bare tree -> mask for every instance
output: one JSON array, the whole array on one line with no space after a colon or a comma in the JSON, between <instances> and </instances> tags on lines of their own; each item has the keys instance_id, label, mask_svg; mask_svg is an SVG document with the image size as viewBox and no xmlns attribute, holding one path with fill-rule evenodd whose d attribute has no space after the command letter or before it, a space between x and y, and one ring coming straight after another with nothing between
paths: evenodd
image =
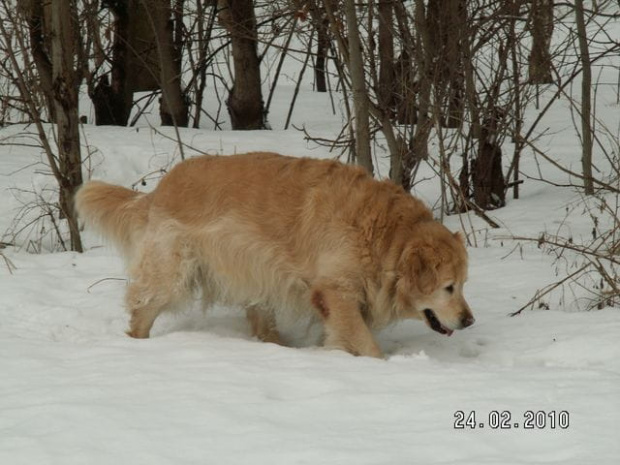
<instances>
[{"instance_id":1,"label":"bare tree","mask_svg":"<svg viewBox=\"0 0 620 465\"><path fill-rule=\"evenodd\" d=\"M71 250L82 251L82 245L77 221L73 207L74 194L82 182L78 110L78 87L81 77L76 65L76 5L74 0L52 0L48 8L43 8L41 0L33 0L29 5L23 4L16 15L11 4L6 0L1 0L4 18L0 23L0 34L7 52L7 59L3 66L9 73L18 90L30 119L35 125L50 168L59 187L58 217L66 219L69 229ZM40 109L37 105L37 94L50 92L50 88L34 75L32 63L38 53L37 60L43 60L51 65L51 93L46 95L46 101L51 103L56 123L54 135L57 143L57 155L45 129ZM39 43L36 50L27 45L28 41L23 34L23 23L31 27L39 27L43 24L49 25L44 29L40 29L34 33ZM32 21L32 11L41 12L40 21ZM33 31L29 31L28 39L33 36ZM16 36L12 39L11 32Z\"/></svg>"},{"instance_id":2,"label":"bare tree","mask_svg":"<svg viewBox=\"0 0 620 465\"><path fill-rule=\"evenodd\" d=\"M188 53L187 53L192 69L192 76L186 88L186 96L194 89L194 102L193 125L194 129L200 127L200 123L203 111L203 102L207 81L207 72L211 59L209 52L209 47L211 43L215 22L217 15L217 1L210 0L210 4L203 5L203 2L196 2L195 18L194 23L196 27L190 26L189 30L196 29L196 34L190 38L186 39ZM208 14L206 7L211 6ZM195 55L193 48L194 44L196 49Z\"/></svg>"},{"instance_id":3,"label":"bare tree","mask_svg":"<svg viewBox=\"0 0 620 465\"><path fill-rule=\"evenodd\" d=\"M359 32L354 0L345 0L344 8L348 32L348 63L351 77L353 101L355 114L355 147L356 159L358 163L372 173L374 172L370 147L369 108L368 96L366 88L362 47Z\"/></svg>"},{"instance_id":4,"label":"bare tree","mask_svg":"<svg viewBox=\"0 0 620 465\"><path fill-rule=\"evenodd\" d=\"M462 123L464 107L463 105L464 91L463 49L466 39L467 9L465 0L455 0L448 2L444 2L437 0L428 1L427 13L428 33L429 40L426 46L430 48L433 59L431 72L437 108L441 113L440 122L444 127L457 128Z\"/></svg>"},{"instance_id":5,"label":"bare tree","mask_svg":"<svg viewBox=\"0 0 620 465\"><path fill-rule=\"evenodd\" d=\"M38 0L27 0L20 5L21 11L24 15L28 24L30 51L40 79L40 85L46 100L48 113L50 120L54 120L55 109L55 105L52 98L53 92L53 76L49 36L50 38L51 18L50 10L51 5ZM10 8L8 5L4 8Z\"/></svg>"},{"instance_id":6,"label":"bare tree","mask_svg":"<svg viewBox=\"0 0 620 465\"><path fill-rule=\"evenodd\" d=\"M183 0L174 0L174 6L171 10L171 0L143 0L147 9L147 17L155 41L158 57L159 83L162 93L160 104L160 113L162 125L169 126L187 127L189 119L189 106L184 96L181 84L181 36Z\"/></svg>"},{"instance_id":7,"label":"bare tree","mask_svg":"<svg viewBox=\"0 0 620 465\"><path fill-rule=\"evenodd\" d=\"M394 40L395 36L394 25L394 0L387 0L378 2L378 43L379 47L378 52L380 66L379 67L379 74L378 103L380 108L384 111L392 111L395 105L395 79L396 77L394 51Z\"/></svg>"},{"instance_id":8,"label":"bare tree","mask_svg":"<svg viewBox=\"0 0 620 465\"><path fill-rule=\"evenodd\" d=\"M432 72L431 66L433 61L433 56L429 26L427 18L427 11L425 6L423 0L415 0L414 21L415 27L418 32L418 37L415 43L415 58L418 68L418 81L419 93L418 95L419 107L416 120L416 127L412 142L414 155L415 159L419 161L428 159L428 141L432 127L432 121L429 115L431 108ZM411 185L411 178L407 183Z\"/></svg>"},{"instance_id":9,"label":"bare tree","mask_svg":"<svg viewBox=\"0 0 620 465\"><path fill-rule=\"evenodd\" d=\"M124 126L128 123L133 102L134 84L130 81L139 77L153 79L149 73L137 68L142 61L138 59L133 59L129 30L130 26L130 14L133 10L129 8L126 2L102 2L102 8L107 7L113 16L112 24L108 26L113 36L113 42L109 51L101 50L102 59L97 61L96 68L88 82L89 93L95 109L95 124L100 125L117 125ZM94 38L98 38L102 25L91 18L87 32ZM104 64L107 58L110 68L109 72L99 74L99 70Z\"/></svg>"},{"instance_id":10,"label":"bare tree","mask_svg":"<svg viewBox=\"0 0 620 465\"><path fill-rule=\"evenodd\" d=\"M326 13L319 0L301 0L299 7L300 11L308 10L311 20L312 26L316 32L317 40L316 56L314 65L316 92L327 92L328 88L327 83L327 67L329 52L331 45L331 41L329 31L329 21ZM334 4L334 0L325 0L330 2L332 9L335 8Z\"/></svg>"},{"instance_id":11,"label":"bare tree","mask_svg":"<svg viewBox=\"0 0 620 465\"><path fill-rule=\"evenodd\" d=\"M529 26L532 38L532 47L529 59L529 82L532 84L548 84L553 82L552 73L552 62L550 49L554 26L553 22L554 14L553 10L554 6L553 0L531 0L530 5Z\"/></svg>"},{"instance_id":12,"label":"bare tree","mask_svg":"<svg viewBox=\"0 0 620 465\"><path fill-rule=\"evenodd\" d=\"M219 20L229 32L231 39L234 69L234 82L227 101L227 105L233 130L266 129L264 107L261 86L260 62L257 51L257 24L252 0L219 0Z\"/></svg>"},{"instance_id":13,"label":"bare tree","mask_svg":"<svg viewBox=\"0 0 620 465\"><path fill-rule=\"evenodd\" d=\"M581 63L583 71L582 80L581 123L582 125L582 169L584 181L584 190L586 195L590 195L594 194L594 190L592 178L592 147L593 141L592 137L591 116L591 87L592 83L590 55L585 22L583 0L575 0L575 14Z\"/></svg>"},{"instance_id":14,"label":"bare tree","mask_svg":"<svg viewBox=\"0 0 620 465\"><path fill-rule=\"evenodd\" d=\"M82 252L82 245L76 216L73 206L73 199L78 187L82 184L78 104L78 87L80 79L74 63L75 57L76 6L73 0L51 0L51 40L53 79L53 96L58 134L59 166L62 176L59 180L60 194L60 209L69 224L72 250Z\"/></svg>"},{"instance_id":15,"label":"bare tree","mask_svg":"<svg viewBox=\"0 0 620 465\"><path fill-rule=\"evenodd\" d=\"M129 0L125 2L102 2L102 8L107 8L112 16L111 25L106 25L112 32L113 40L110 51L102 51L103 55L109 57L97 66L89 82L89 93L95 107L96 125L124 125L128 123L133 103L134 92L154 91L161 90L160 114L163 125L187 126L189 121L189 106L184 94L181 83L183 0L175 0L171 6L171 0ZM88 32L94 41L98 40L104 26L90 17L91 22Z\"/></svg>"}]
</instances>

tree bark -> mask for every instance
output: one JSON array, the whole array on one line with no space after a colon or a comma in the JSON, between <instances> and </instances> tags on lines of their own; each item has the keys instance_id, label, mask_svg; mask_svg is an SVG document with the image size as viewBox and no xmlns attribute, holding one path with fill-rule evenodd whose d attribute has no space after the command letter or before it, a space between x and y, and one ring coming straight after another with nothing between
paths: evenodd
<instances>
[{"instance_id":1,"label":"tree bark","mask_svg":"<svg viewBox=\"0 0 620 465\"><path fill-rule=\"evenodd\" d=\"M449 21L452 26L452 32L448 34L446 39L447 49L447 61L449 68L448 78L447 117L445 123L446 127L453 128L459 127L463 121L464 103L464 87L463 51L464 44L467 40L467 33L466 28L469 21L466 4L464 0L446 2L449 6Z\"/></svg>"},{"instance_id":2,"label":"tree bark","mask_svg":"<svg viewBox=\"0 0 620 465\"><path fill-rule=\"evenodd\" d=\"M394 0L386 0L378 2L379 29L378 36L379 48L379 80L378 99L379 105L383 111L392 113L395 102L395 77L394 44L394 30L393 26Z\"/></svg>"},{"instance_id":3,"label":"tree bark","mask_svg":"<svg viewBox=\"0 0 620 465\"><path fill-rule=\"evenodd\" d=\"M24 9L25 16L28 24L30 44L30 49L37 71L41 88L45 98L48 112L49 121L55 121L55 104L53 98L53 75L52 67L49 36L50 22L51 19L49 7L39 0L29 0L22 3L19 7Z\"/></svg>"},{"instance_id":4,"label":"tree bark","mask_svg":"<svg viewBox=\"0 0 620 465\"><path fill-rule=\"evenodd\" d=\"M330 43L327 26L322 21L321 24L317 29L317 55L315 65L315 72L316 92L327 92L327 66Z\"/></svg>"},{"instance_id":5,"label":"tree bark","mask_svg":"<svg viewBox=\"0 0 620 465\"><path fill-rule=\"evenodd\" d=\"M366 88L362 47L358 28L358 24L354 0L345 0L344 10L348 31L348 63L352 86L353 102L354 106L355 136L355 143L356 159L357 163L366 168L370 173L374 173L370 144L369 107L368 97Z\"/></svg>"},{"instance_id":6,"label":"tree bark","mask_svg":"<svg viewBox=\"0 0 620 465\"><path fill-rule=\"evenodd\" d=\"M133 86L131 82L133 76L146 74L135 69L135 63L139 60L132 60L132 54L129 49L130 37L130 12L134 9L133 0L129 0L127 4L119 2L107 4L114 17L113 28L114 41L112 45L110 78L108 75L100 76L90 94L95 110L95 125L111 125L126 126L129 120L133 99Z\"/></svg>"},{"instance_id":7,"label":"tree bark","mask_svg":"<svg viewBox=\"0 0 620 465\"><path fill-rule=\"evenodd\" d=\"M178 16L178 9L182 7L182 2L175 1L175 18L173 22L170 0L150 0L147 4L151 4L151 25L156 42L159 61L159 83L162 93L160 104L160 113L162 125L167 126L187 127L189 120L189 106L183 94L181 86L181 57L180 42L181 36L179 31L180 27L176 22L181 20ZM172 29L176 27L176 33Z\"/></svg>"},{"instance_id":8,"label":"tree bark","mask_svg":"<svg viewBox=\"0 0 620 465\"><path fill-rule=\"evenodd\" d=\"M396 119L399 124L404 125L413 125L417 123L418 111L418 101L419 85L416 67L421 66L415 58L417 55L417 41L414 37L413 33L416 29L409 24L408 17L408 12L402 2L398 1L393 4L395 12L396 21L398 26L398 33L401 39L400 48L400 54L395 64L396 84L395 98L396 100Z\"/></svg>"},{"instance_id":9,"label":"tree bark","mask_svg":"<svg viewBox=\"0 0 620 465\"><path fill-rule=\"evenodd\" d=\"M472 173L473 183L473 192L474 200L477 206L484 210L490 210L499 208L505 206L505 199L506 185L502 170L502 152L500 147L495 143L482 138L479 141L479 147L478 154L473 163Z\"/></svg>"},{"instance_id":10,"label":"tree bark","mask_svg":"<svg viewBox=\"0 0 620 465\"><path fill-rule=\"evenodd\" d=\"M417 124L413 140L413 155L415 163L428 158L428 140L432 126L432 122L429 117L432 82L432 77L431 64L433 59L433 55L431 47L431 37L424 4L423 0L415 0L415 26L418 32L418 39L416 42L416 54L415 58L418 63L419 87L419 109L417 119Z\"/></svg>"},{"instance_id":11,"label":"tree bark","mask_svg":"<svg viewBox=\"0 0 620 465\"><path fill-rule=\"evenodd\" d=\"M82 183L79 129L78 100L78 84L74 65L75 49L75 40L74 29L76 21L74 7L71 0L51 0L51 37L53 88L58 136L59 166L62 176L59 181L60 187L60 208L68 222L70 231L71 249L82 253L82 245L76 217L73 206L73 200L76 190Z\"/></svg>"},{"instance_id":12,"label":"tree bark","mask_svg":"<svg viewBox=\"0 0 620 465\"><path fill-rule=\"evenodd\" d=\"M316 60L314 65L315 83L317 92L327 92L327 63L330 46L329 23L325 10L319 6L319 0L309 0L306 4L311 18L312 24L317 34L317 39ZM325 0L329 2L334 0Z\"/></svg>"},{"instance_id":13,"label":"tree bark","mask_svg":"<svg viewBox=\"0 0 620 465\"><path fill-rule=\"evenodd\" d=\"M529 25L532 37L532 48L529 60L529 84L548 84L553 82L551 70L551 63L550 46L554 28L553 19L553 8L554 4L553 0L531 0L530 11Z\"/></svg>"},{"instance_id":14,"label":"tree bark","mask_svg":"<svg viewBox=\"0 0 620 465\"><path fill-rule=\"evenodd\" d=\"M130 116L134 92L161 90L160 114L163 125L187 126L189 121L189 105L184 96L181 84L181 51L180 46L182 39L179 23L182 19L183 0L175 0L173 13L170 0L127 0L123 2L107 2L105 6L114 14L114 41L112 49L110 78L106 75L100 77L90 94L94 104L97 125L127 125Z\"/></svg>"},{"instance_id":15,"label":"tree bark","mask_svg":"<svg viewBox=\"0 0 620 465\"><path fill-rule=\"evenodd\" d=\"M576 20L581 62L583 71L582 74L582 93L581 112L582 134L582 168L584 180L584 190L586 195L590 195L594 194L594 190L592 178L592 153L593 139L591 123L591 87L592 83L591 66L585 21L583 0L575 0L575 8Z\"/></svg>"},{"instance_id":16,"label":"tree bark","mask_svg":"<svg viewBox=\"0 0 620 465\"><path fill-rule=\"evenodd\" d=\"M464 74L463 65L463 43L466 39L467 9L464 0L453 0L449 1L429 0L427 8L427 24L429 40L428 45L432 59L431 73L433 82L435 99L442 114L440 121L443 126L453 128L458 127L463 119Z\"/></svg>"},{"instance_id":17,"label":"tree bark","mask_svg":"<svg viewBox=\"0 0 620 465\"><path fill-rule=\"evenodd\" d=\"M228 31L231 37L234 72L234 84L227 100L227 106L233 130L254 130L266 128L264 106L261 87L260 62L257 51L257 27L253 4L253 0L219 0L219 15L220 21Z\"/></svg>"},{"instance_id":18,"label":"tree bark","mask_svg":"<svg viewBox=\"0 0 620 465\"><path fill-rule=\"evenodd\" d=\"M202 1L197 2L197 15L198 35L197 39L198 53L198 60L197 69L194 70L194 79L197 79L196 85L196 99L193 118L193 128L199 128L201 119L204 93L206 87L208 60L208 47L213 29L217 13L217 2L213 0L203 5ZM204 24L207 18L206 7L211 7L212 11L208 16L208 23Z\"/></svg>"},{"instance_id":19,"label":"tree bark","mask_svg":"<svg viewBox=\"0 0 620 465\"><path fill-rule=\"evenodd\" d=\"M478 150L475 158L472 163L473 198L477 206L484 210L491 210L505 206L506 182L503 174L502 151L500 143L500 125L504 124L505 116L503 109L494 108L482 124L481 132L478 142ZM499 92L499 84L491 91ZM492 98L494 102L498 100Z\"/></svg>"},{"instance_id":20,"label":"tree bark","mask_svg":"<svg viewBox=\"0 0 620 465\"><path fill-rule=\"evenodd\" d=\"M523 145L522 140L523 116L522 89L520 71L519 55L517 47L518 45L517 30L516 26L521 4L526 0L510 0L506 5L506 11L510 18L507 46L510 54L512 67L512 80L514 100L512 108L513 113L512 118L514 126L512 138L514 145L513 159L507 177L512 173L513 195L514 200L519 198L519 188L520 162Z\"/></svg>"}]
</instances>

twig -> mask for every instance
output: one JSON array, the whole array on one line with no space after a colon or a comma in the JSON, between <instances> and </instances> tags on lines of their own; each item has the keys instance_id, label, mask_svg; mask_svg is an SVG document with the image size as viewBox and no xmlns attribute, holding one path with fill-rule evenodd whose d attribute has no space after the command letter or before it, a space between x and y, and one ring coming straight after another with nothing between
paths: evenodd
<instances>
[{"instance_id":1,"label":"twig","mask_svg":"<svg viewBox=\"0 0 620 465\"><path fill-rule=\"evenodd\" d=\"M287 116L286 122L284 128L285 130L288 129L292 116L295 105L298 95L302 79L308 64L309 58L311 54L311 49L314 35L312 34L309 41L308 47L308 51L297 81L295 88L294 93Z\"/></svg>"},{"instance_id":2,"label":"twig","mask_svg":"<svg viewBox=\"0 0 620 465\"><path fill-rule=\"evenodd\" d=\"M574 277L575 276L581 273L591 266L591 263L588 263L572 273L561 280L546 287L542 292L538 291L536 293L527 303L516 311L508 315L513 316L519 315L522 311L528 307L532 306L538 300L551 292L555 289Z\"/></svg>"},{"instance_id":3,"label":"twig","mask_svg":"<svg viewBox=\"0 0 620 465\"><path fill-rule=\"evenodd\" d=\"M105 281L127 281L127 279L123 278L103 278L99 280L90 285L87 289L87 292L90 293L91 289L95 286Z\"/></svg>"},{"instance_id":4,"label":"twig","mask_svg":"<svg viewBox=\"0 0 620 465\"><path fill-rule=\"evenodd\" d=\"M264 110L266 115L267 113L268 115L271 103L281 72L284 61L289 51L290 43L294 34L297 23L297 18L298 17L294 16L288 21L292 21L292 25L290 31L280 55L279 61L277 65L274 79L272 83L266 105ZM284 27L288 26L288 22L287 23Z\"/></svg>"},{"instance_id":5,"label":"twig","mask_svg":"<svg viewBox=\"0 0 620 465\"><path fill-rule=\"evenodd\" d=\"M529 146L535 153L543 158L554 166L559 169L563 172L570 175L582 180L586 178L582 175L566 168L559 163L554 160L542 151L535 146L529 141L523 138L519 138L518 140L523 143ZM609 184L592 177L593 183L605 189L615 193L620 193L620 189L617 188Z\"/></svg>"},{"instance_id":6,"label":"twig","mask_svg":"<svg viewBox=\"0 0 620 465\"><path fill-rule=\"evenodd\" d=\"M591 256L600 259L607 260L613 264L620 265L620 259L616 259L610 254L602 254L596 249L590 249L586 247L582 247L566 242L558 242L550 240L545 237L535 238L516 236L509 237L496 237L495 240L511 240L531 242L536 242L540 244L547 244L556 247L573 251L583 255ZM602 245L605 242L601 242Z\"/></svg>"},{"instance_id":7,"label":"twig","mask_svg":"<svg viewBox=\"0 0 620 465\"><path fill-rule=\"evenodd\" d=\"M3 252L0 251L0 255L3 259L8 270L10 274L13 274L13 270L16 270L17 268L9 258L5 256Z\"/></svg>"}]
</instances>

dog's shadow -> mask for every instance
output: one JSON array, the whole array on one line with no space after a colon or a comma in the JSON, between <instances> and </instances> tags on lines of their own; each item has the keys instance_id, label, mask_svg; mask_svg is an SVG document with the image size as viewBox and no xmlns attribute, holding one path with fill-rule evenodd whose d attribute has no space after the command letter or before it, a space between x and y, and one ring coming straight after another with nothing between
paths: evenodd
<instances>
[{"instance_id":1,"label":"dog's shadow","mask_svg":"<svg viewBox=\"0 0 620 465\"><path fill-rule=\"evenodd\" d=\"M442 361L457 361L468 362L482 354L485 345L484 340L474 336L472 331L457 332L451 337L442 336L431 331L422 323L414 321L401 321L375 333L377 339L388 360L392 356L403 356L408 357L423 354L431 359ZM216 307L205 310L197 304L190 308L177 312L165 312L156 320L152 333L153 337L163 336L167 334L181 332L202 332L224 338L239 339L261 343L258 339L252 336L250 326L243 309L234 307ZM296 321L287 320L277 321L285 351L287 348L308 349L320 347L323 336L321 324L316 320L307 318Z\"/></svg>"},{"instance_id":2,"label":"dog's shadow","mask_svg":"<svg viewBox=\"0 0 620 465\"><path fill-rule=\"evenodd\" d=\"M217 306L207 309L202 308L198 303L188 308L175 312L164 312L156 320L151 333L152 337L156 337L177 332L203 332L225 338L233 338L261 342L252 335L250 326L243 309L238 307L225 307ZM321 325L315 320L306 317L296 321L278 318L278 327L284 347L299 348L320 346L323 337Z\"/></svg>"}]
</instances>

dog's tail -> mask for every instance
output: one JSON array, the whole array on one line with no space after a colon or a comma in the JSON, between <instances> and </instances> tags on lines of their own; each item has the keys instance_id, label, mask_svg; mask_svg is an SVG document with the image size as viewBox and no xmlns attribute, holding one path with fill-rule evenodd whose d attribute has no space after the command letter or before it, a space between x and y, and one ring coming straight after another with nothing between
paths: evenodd
<instances>
[{"instance_id":1,"label":"dog's tail","mask_svg":"<svg viewBox=\"0 0 620 465\"><path fill-rule=\"evenodd\" d=\"M75 195L75 205L79 218L88 226L96 230L105 238L112 241L126 254L134 247L141 238L145 229L148 216L149 196L120 186L111 185L100 181L90 181L82 186Z\"/></svg>"}]
</instances>

